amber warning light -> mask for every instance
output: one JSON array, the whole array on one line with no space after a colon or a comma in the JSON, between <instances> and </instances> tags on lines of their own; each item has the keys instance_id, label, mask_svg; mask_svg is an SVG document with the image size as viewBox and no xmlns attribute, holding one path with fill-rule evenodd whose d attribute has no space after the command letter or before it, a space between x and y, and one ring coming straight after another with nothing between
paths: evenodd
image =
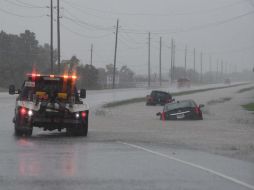
<instances>
[{"instance_id":1,"label":"amber warning light","mask_svg":"<svg viewBox=\"0 0 254 190\"><path fill-rule=\"evenodd\" d=\"M78 77L75 75L70 75L72 76L66 75L51 75L53 74L49 75L43 75L36 73L31 73L33 74L28 74L26 75L34 78L43 76L52 78L63 77L65 79L71 79L76 80Z\"/></svg>"}]
</instances>

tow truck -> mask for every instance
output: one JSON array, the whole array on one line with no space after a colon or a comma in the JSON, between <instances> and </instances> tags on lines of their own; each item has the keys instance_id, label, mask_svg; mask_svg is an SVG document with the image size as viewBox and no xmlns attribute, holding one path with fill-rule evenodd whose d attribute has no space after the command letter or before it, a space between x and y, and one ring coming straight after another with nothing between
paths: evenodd
<instances>
[{"instance_id":1,"label":"tow truck","mask_svg":"<svg viewBox=\"0 0 254 190\"><path fill-rule=\"evenodd\" d=\"M81 89L79 93L76 87L77 77L76 75L44 75L36 73L27 74L27 78L24 82L21 88L16 90L14 85L9 85L9 94L12 95L18 94L16 101L14 116L13 120L15 133L18 136L26 135L31 137L34 127L42 128L46 131L51 131L56 130L60 131L66 129L67 135L72 136L72 135L79 136L87 136L88 132L88 126L89 106L86 102L81 100L86 98L86 89Z\"/></svg>"}]
</instances>

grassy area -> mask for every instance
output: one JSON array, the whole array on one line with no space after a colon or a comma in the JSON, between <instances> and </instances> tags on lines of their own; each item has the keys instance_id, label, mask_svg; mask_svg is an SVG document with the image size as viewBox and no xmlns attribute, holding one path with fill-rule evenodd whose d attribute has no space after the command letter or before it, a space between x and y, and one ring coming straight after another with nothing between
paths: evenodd
<instances>
[{"instance_id":1,"label":"grassy area","mask_svg":"<svg viewBox=\"0 0 254 190\"><path fill-rule=\"evenodd\" d=\"M250 103L248 104L242 105L243 108L249 111L254 111L254 103Z\"/></svg>"},{"instance_id":2,"label":"grassy area","mask_svg":"<svg viewBox=\"0 0 254 190\"><path fill-rule=\"evenodd\" d=\"M202 92L210 91L213 90L222 89L244 85L249 84L247 83L243 83L241 84L237 84L228 86L218 87L209 88L203 89L193 90L185 91L174 93L172 93L172 96L181 96L191 94ZM125 105L133 103L145 102L145 97L137 97L139 98L134 98L125 100L117 101L108 103L103 105L103 108L108 108L115 107L123 105Z\"/></svg>"},{"instance_id":3,"label":"grassy area","mask_svg":"<svg viewBox=\"0 0 254 190\"><path fill-rule=\"evenodd\" d=\"M239 90L238 93L242 93L248 91L254 90L254 86L246 88L244 88Z\"/></svg>"}]
</instances>

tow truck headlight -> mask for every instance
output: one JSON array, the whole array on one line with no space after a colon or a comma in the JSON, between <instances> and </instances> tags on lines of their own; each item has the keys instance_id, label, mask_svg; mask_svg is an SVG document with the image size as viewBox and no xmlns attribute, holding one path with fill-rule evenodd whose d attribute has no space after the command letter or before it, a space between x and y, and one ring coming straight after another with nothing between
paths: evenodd
<instances>
[{"instance_id":1,"label":"tow truck headlight","mask_svg":"<svg viewBox=\"0 0 254 190\"><path fill-rule=\"evenodd\" d=\"M27 114L29 114L27 115L31 117L33 115L33 111L32 110L28 110Z\"/></svg>"},{"instance_id":2,"label":"tow truck headlight","mask_svg":"<svg viewBox=\"0 0 254 190\"><path fill-rule=\"evenodd\" d=\"M78 119L80 116L80 114L78 113L75 114L76 119Z\"/></svg>"}]
</instances>

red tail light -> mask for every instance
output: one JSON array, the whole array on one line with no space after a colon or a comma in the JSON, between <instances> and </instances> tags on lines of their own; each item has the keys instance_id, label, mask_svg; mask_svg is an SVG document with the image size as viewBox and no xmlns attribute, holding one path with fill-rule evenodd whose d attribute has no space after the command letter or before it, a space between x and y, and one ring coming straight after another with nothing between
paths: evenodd
<instances>
[{"instance_id":1,"label":"red tail light","mask_svg":"<svg viewBox=\"0 0 254 190\"><path fill-rule=\"evenodd\" d=\"M82 118L86 118L87 114L86 112L82 112L81 114Z\"/></svg>"},{"instance_id":2,"label":"red tail light","mask_svg":"<svg viewBox=\"0 0 254 190\"><path fill-rule=\"evenodd\" d=\"M195 107L195 111L198 115L200 113L200 109L197 107Z\"/></svg>"},{"instance_id":3,"label":"red tail light","mask_svg":"<svg viewBox=\"0 0 254 190\"><path fill-rule=\"evenodd\" d=\"M164 120L165 120L165 112L162 112L161 115L161 119Z\"/></svg>"},{"instance_id":4,"label":"red tail light","mask_svg":"<svg viewBox=\"0 0 254 190\"><path fill-rule=\"evenodd\" d=\"M20 110L21 115L26 115L27 113L27 111L23 106Z\"/></svg>"}]
</instances>

